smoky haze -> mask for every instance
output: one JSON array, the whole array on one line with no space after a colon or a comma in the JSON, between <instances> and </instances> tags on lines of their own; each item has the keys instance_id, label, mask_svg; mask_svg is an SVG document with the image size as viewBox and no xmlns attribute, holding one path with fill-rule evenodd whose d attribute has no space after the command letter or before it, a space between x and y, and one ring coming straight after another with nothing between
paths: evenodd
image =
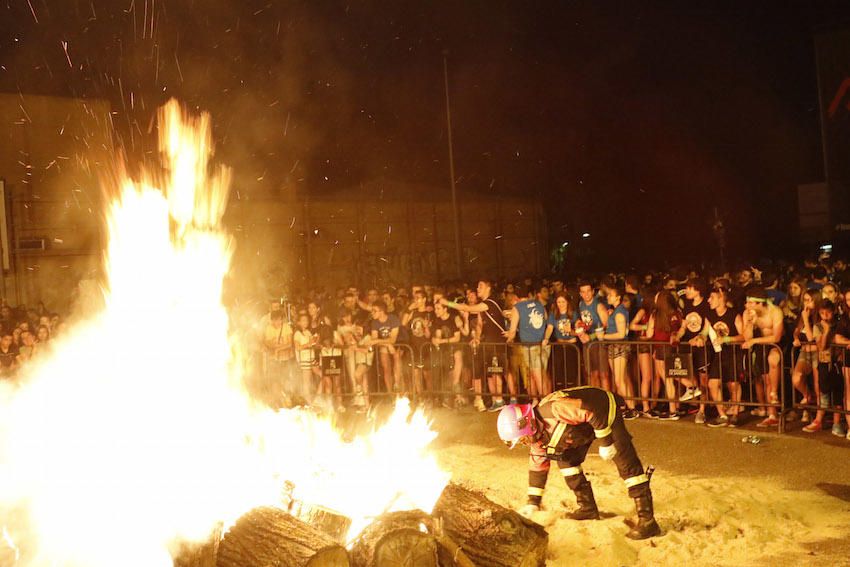
<instances>
[{"instance_id":1,"label":"smoky haze","mask_svg":"<svg viewBox=\"0 0 850 567\"><path fill-rule=\"evenodd\" d=\"M132 159L142 160L155 153L154 109L172 95L213 115L219 160L233 167L236 198L278 198L292 192L319 196L379 179L446 187L448 183L442 52L448 56L458 190L466 194L536 195L546 203L552 244L591 231L596 259L619 265L716 259L716 245L710 229L715 207L726 223L733 256L756 256L781 247L795 253L796 184L823 180L812 33L818 26L848 18L850 6L840 1L716 2L700 7L661 1L615 6L586 1L531 5L520 2L458 3L454 2L202 1L137 0L133 2L31 0L0 6L0 88L5 91L99 98L111 101L117 142ZM644 244L638 249L623 249L637 234Z\"/></svg>"}]
</instances>

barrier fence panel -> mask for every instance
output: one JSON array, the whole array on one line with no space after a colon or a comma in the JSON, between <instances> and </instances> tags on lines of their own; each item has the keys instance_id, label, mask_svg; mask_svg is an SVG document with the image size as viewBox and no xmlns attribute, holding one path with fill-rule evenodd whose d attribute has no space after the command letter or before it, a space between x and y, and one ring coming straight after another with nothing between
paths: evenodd
<instances>
[{"instance_id":1,"label":"barrier fence panel","mask_svg":"<svg viewBox=\"0 0 850 567\"><path fill-rule=\"evenodd\" d=\"M803 428L808 432L814 432L821 429L826 418L832 413L833 426L845 420L847 429L850 429L850 376L850 355L848 351L850 345L830 344L828 350L819 352L815 342L806 342L792 348L791 385L792 383L791 404L794 409L802 410L812 423Z\"/></svg>"},{"instance_id":2,"label":"barrier fence panel","mask_svg":"<svg viewBox=\"0 0 850 567\"><path fill-rule=\"evenodd\" d=\"M666 412L656 411L658 417L676 419L682 414L679 405L686 402L700 407L698 411L705 415L705 405L722 408L723 413L737 416L745 408L754 408L756 417L775 416L777 429L781 432L784 428L785 383L783 379L784 355L780 347L772 343L754 344L748 350L736 343L724 344L718 351L710 343L700 346L649 341L592 341L582 344L583 384L614 390L626 400L628 409L636 409L640 403L642 411L652 411L652 406L664 403L669 404ZM700 395L694 398L689 388L700 389Z\"/></svg>"}]
</instances>

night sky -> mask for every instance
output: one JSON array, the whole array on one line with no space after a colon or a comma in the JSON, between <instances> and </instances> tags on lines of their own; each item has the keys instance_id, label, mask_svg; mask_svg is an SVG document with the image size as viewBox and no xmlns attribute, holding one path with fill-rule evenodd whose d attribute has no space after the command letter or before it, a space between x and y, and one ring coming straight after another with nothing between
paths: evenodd
<instances>
[{"instance_id":1,"label":"night sky","mask_svg":"<svg viewBox=\"0 0 850 567\"><path fill-rule=\"evenodd\" d=\"M589 231L597 260L618 266L717 259L710 222L716 206L726 222L732 257L776 257L776 249L796 254L796 185L824 180L813 35L820 28L850 23L850 2L809 0L780 2L724 1L391 2L139 0L2 0L0 15L0 91L105 98L112 102L119 144L135 159L152 154L152 114L171 95L213 113L220 158L235 168L235 186L246 194L269 196L296 187L300 193L326 194L379 179L449 187L442 54L447 50L458 190L463 196L493 193L538 195L546 203L553 244Z\"/></svg>"}]
</instances>

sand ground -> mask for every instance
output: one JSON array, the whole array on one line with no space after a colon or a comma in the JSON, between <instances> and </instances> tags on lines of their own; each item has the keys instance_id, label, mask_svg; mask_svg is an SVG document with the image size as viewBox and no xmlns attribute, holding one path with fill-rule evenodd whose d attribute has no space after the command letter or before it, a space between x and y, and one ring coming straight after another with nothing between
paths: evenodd
<instances>
[{"instance_id":1,"label":"sand ground","mask_svg":"<svg viewBox=\"0 0 850 567\"><path fill-rule=\"evenodd\" d=\"M691 419L673 423L641 419L627 423L644 465L652 464L657 468L652 483L657 519L663 530L662 536L638 542L626 539L623 518L633 513L633 506L613 464L598 459L593 448L584 468L593 485L600 511L608 517L599 521L577 522L562 518L562 500L575 501L555 468L550 475L542 510L533 518L549 530L549 566L584 565L850 565L850 442L832 437L827 431L810 437L794 431L781 435L748 428L712 429L695 425ZM525 503L527 453L521 448L510 451L501 444L495 433L496 414L439 410L434 415L434 427L441 433L434 444L440 462L452 472L454 481L482 491L499 504L516 508ZM742 444L741 437L756 433L763 439L760 445Z\"/></svg>"}]
</instances>

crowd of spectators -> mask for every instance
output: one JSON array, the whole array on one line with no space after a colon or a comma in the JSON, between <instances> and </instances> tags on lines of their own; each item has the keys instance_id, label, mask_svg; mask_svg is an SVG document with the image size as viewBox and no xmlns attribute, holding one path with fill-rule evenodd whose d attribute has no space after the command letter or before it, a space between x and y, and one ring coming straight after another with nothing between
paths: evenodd
<instances>
[{"instance_id":1,"label":"crowd of spectators","mask_svg":"<svg viewBox=\"0 0 850 567\"><path fill-rule=\"evenodd\" d=\"M844 261L827 259L780 267L741 266L737 271L680 269L665 272L605 274L597 277L549 277L502 281L458 282L366 289L311 290L290 301L274 300L262 322L263 392L278 404L310 404L336 411L366 411L377 395L409 394L421 403L461 408L470 403L480 411L497 409L507 402L541 398L560 386L587 384L618 392L625 400L623 417L676 420L693 413L695 423L716 427L736 426L755 416L760 427L776 426L780 417L804 421L803 432L817 432L831 424L832 433L850 439L850 416L840 412L850 404L850 366L843 363L850 340L850 274ZM677 374L667 367L686 353L689 364Z\"/></svg>"},{"instance_id":2,"label":"crowd of spectators","mask_svg":"<svg viewBox=\"0 0 850 567\"><path fill-rule=\"evenodd\" d=\"M49 312L42 303L36 308L28 308L22 305L14 307L4 301L0 303L0 379L10 380L15 378L21 367L25 366L29 361L39 357L50 348L50 341L56 336L64 332L66 325L57 313Z\"/></svg>"}]
</instances>

